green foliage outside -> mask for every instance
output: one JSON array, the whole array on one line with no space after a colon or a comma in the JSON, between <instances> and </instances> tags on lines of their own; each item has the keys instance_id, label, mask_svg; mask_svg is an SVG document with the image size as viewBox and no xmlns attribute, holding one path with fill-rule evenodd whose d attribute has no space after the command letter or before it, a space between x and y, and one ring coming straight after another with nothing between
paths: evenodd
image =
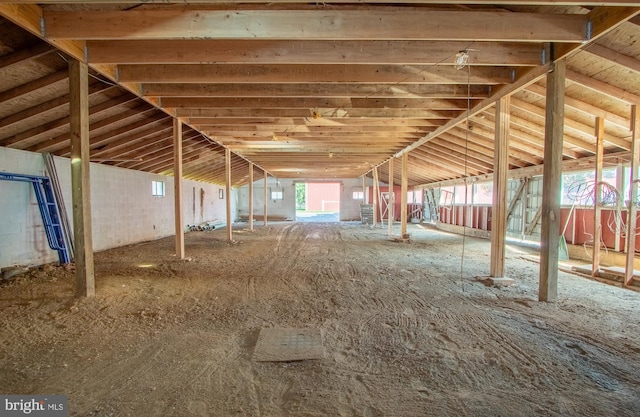
<instances>
[{"instance_id":1,"label":"green foliage outside","mask_svg":"<svg viewBox=\"0 0 640 417\"><path fill-rule=\"evenodd\" d=\"M295 184L296 188L296 210L304 210L306 206L306 184L304 183L297 183Z\"/></svg>"}]
</instances>

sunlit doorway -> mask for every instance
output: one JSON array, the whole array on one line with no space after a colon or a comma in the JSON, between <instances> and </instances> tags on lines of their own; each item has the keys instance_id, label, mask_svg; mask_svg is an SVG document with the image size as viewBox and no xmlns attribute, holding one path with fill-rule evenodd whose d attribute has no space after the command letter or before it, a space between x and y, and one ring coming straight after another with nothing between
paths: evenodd
<instances>
[{"instance_id":1,"label":"sunlit doorway","mask_svg":"<svg viewBox=\"0 0 640 417\"><path fill-rule=\"evenodd\" d=\"M308 182L306 183L296 183L296 221L303 222L340 222L340 205L341 183Z\"/></svg>"}]
</instances>

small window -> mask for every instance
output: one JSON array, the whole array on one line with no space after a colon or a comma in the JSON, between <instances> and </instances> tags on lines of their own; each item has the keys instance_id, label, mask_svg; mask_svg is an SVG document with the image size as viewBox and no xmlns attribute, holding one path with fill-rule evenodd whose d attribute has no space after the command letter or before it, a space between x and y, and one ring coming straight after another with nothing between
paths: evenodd
<instances>
[{"instance_id":1,"label":"small window","mask_svg":"<svg viewBox=\"0 0 640 417\"><path fill-rule=\"evenodd\" d=\"M165 183L162 181L152 181L152 196L165 196Z\"/></svg>"},{"instance_id":2,"label":"small window","mask_svg":"<svg viewBox=\"0 0 640 417\"><path fill-rule=\"evenodd\" d=\"M282 200L283 198L283 191L271 191L271 196L272 200Z\"/></svg>"},{"instance_id":3,"label":"small window","mask_svg":"<svg viewBox=\"0 0 640 417\"><path fill-rule=\"evenodd\" d=\"M352 196L353 200L363 200L364 198L364 193L361 191L353 191Z\"/></svg>"}]
</instances>

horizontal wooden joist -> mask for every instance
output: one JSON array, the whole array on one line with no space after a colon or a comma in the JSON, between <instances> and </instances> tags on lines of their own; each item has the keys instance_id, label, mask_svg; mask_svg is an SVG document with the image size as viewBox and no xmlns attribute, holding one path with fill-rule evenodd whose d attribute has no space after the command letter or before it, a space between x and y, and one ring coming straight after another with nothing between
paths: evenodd
<instances>
[{"instance_id":1,"label":"horizontal wooden joist","mask_svg":"<svg viewBox=\"0 0 640 417\"><path fill-rule=\"evenodd\" d=\"M307 83L299 84L263 83L259 84L249 83L238 84L180 83L176 84L162 83L146 83L141 85L140 91L141 95L149 97L261 97L269 96L274 97L335 97L368 98L460 98L482 99L489 96L491 87L487 85L475 85L467 86L466 82L462 84L404 84L400 85L386 84L311 84Z\"/></svg>"},{"instance_id":2,"label":"horizontal wooden joist","mask_svg":"<svg viewBox=\"0 0 640 417\"><path fill-rule=\"evenodd\" d=\"M404 118L427 119L445 120L453 118L458 115L459 111L444 111L424 109L398 109L370 108L366 109L356 108L347 109L335 108L321 108L311 109L305 108L271 109L255 108L183 109L177 108L172 111L178 117L204 116L211 117L231 118L235 117L242 118L258 117L275 118L296 118L307 117L312 120L313 117L335 119L359 117L372 118ZM310 110L313 110L319 116L313 116Z\"/></svg>"},{"instance_id":3,"label":"horizontal wooden joist","mask_svg":"<svg viewBox=\"0 0 640 417\"><path fill-rule=\"evenodd\" d=\"M177 109L178 113L186 113L199 114L194 116L189 116L185 114L178 115L183 118L190 124L217 125L229 125L247 128L254 128L258 130L281 128L282 130L299 126L302 128L307 127L333 127L337 128L382 127L396 128L399 127L430 127L439 125L439 120L428 119L384 118L365 117L359 118L338 118L322 117L315 119L311 117L260 117L232 118L210 117L206 115L210 110L205 111L186 109Z\"/></svg>"},{"instance_id":4,"label":"horizontal wooden joist","mask_svg":"<svg viewBox=\"0 0 640 417\"><path fill-rule=\"evenodd\" d=\"M87 61L92 63L137 64L168 64L172 63L187 64L209 63L246 64L389 64L420 65L452 64L458 51L473 49L469 57L469 64L476 66L482 65L501 66L533 66L541 64L543 47L542 43L502 42L422 41L410 40L403 41L341 40L233 40L200 39L196 40L131 40L87 41Z\"/></svg>"},{"instance_id":5,"label":"horizontal wooden joist","mask_svg":"<svg viewBox=\"0 0 640 417\"><path fill-rule=\"evenodd\" d=\"M514 73L509 67L477 67L469 74L465 71L456 70L453 65L441 66L415 65L338 65L334 64L316 65L283 64L273 65L194 64L165 64L161 65L118 65L117 77L118 82L191 83L280 83L284 84L297 83L364 83L387 84L469 84L491 85L511 83Z\"/></svg>"},{"instance_id":6,"label":"horizontal wooden joist","mask_svg":"<svg viewBox=\"0 0 640 417\"><path fill-rule=\"evenodd\" d=\"M305 108L309 109L326 108L350 109L354 108L369 109L418 109L441 110L459 110L466 109L469 103L469 99L442 99L400 98L311 98L268 97L230 98L171 97L161 98L160 105L165 108L194 108L198 109L215 108ZM470 100L471 105L475 104L475 100Z\"/></svg>"},{"instance_id":7,"label":"horizontal wooden joist","mask_svg":"<svg viewBox=\"0 0 640 417\"><path fill-rule=\"evenodd\" d=\"M544 14L538 13L512 13L501 11L456 11L406 7L369 8L365 10L318 8L312 7L307 10L216 10L194 9L103 11L45 11L42 25L43 35L48 38L60 39L281 39L370 40L434 40L540 42L581 42L587 39L587 17L583 15Z\"/></svg>"}]
</instances>

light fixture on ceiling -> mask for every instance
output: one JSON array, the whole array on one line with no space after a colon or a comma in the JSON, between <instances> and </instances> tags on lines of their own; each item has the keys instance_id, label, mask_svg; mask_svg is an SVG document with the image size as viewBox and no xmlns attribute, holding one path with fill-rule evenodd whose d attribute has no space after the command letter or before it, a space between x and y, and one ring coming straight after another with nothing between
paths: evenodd
<instances>
[{"instance_id":1,"label":"light fixture on ceiling","mask_svg":"<svg viewBox=\"0 0 640 417\"><path fill-rule=\"evenodd\" d=\"M468 65L469 54L469 50L461 50L456 54L454 62L454 65L457 70L460 70L464 68Z\"/></svg>"}]
</instances>

